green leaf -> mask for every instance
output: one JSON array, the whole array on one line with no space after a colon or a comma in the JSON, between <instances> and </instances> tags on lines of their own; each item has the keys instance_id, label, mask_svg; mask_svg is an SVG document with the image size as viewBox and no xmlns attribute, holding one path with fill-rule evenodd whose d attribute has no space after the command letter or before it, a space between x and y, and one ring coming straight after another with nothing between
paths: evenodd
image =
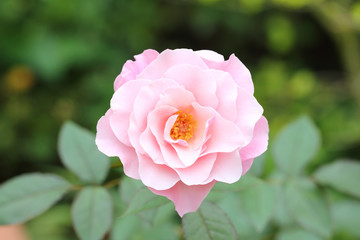
<instances>
[{"instance_id":1,"label":"green leaf","mask_svg":"<svg viewBox=\"0 0 360 240\"><path fill-rule=\"evenodd\" d=\"M287 208L286 207L286 202L284 194L283 184L287 181L288 181L287 176L283 172L275 170L271 174L267 180L270 182L274 183L274 186L276 190L276 205L273 218L273 222L277 225L282 227L282 228L294 225L294 221L291 216L290 216Z\"/></svg>"},{"instance_id":2,"label":"green leaf","mask_svg":"<svg viewBox=\"0 0 360 240\"><path fill-rule=\"evenodd\" d=\"M267 153L269 152L266 152L261 155L255 158L251 167L248 172L248 174L251 174L256 176L260 176L262 175L264 171L264 167L265 161L267 157Z\"/></svg>"},{"instance_id":3,"label":"green leaf","mask_svg":"<svg viewBox=\"0 0 360 240\"><path fill-rule=\"evenodd\" d=\"M122 178L120 183L119 186L119 193L122 200L129 205L136 194L136 193L142 189L146 188L146 186L139 180L133 179L125 176L125 177Z\"/></svg>"},{"instance_id":4,"label":"green leaf","mask_svg":"<svg viewBox=\"0 0 360 240\"><path fill-rule=\"evenodd\" d=\"M65 240L63 239L70 240L76 240L76 236L69 236L69 228L71 228L71 222L70 207L67 203L57 204L42 214L42 215L27 222L26 223L26 230L29 234L29 239L38 239Z\"/></svg>"},{"instance_id":5,"label":"green leaf","mask_svg":"<svg viewBox=\"0 0 360 240\"><path fill-rule=\"evenodd\" d=\"M184 233L187 240L225 240L238 239L237 234L231 222L225 213L219 208L215 205L209 202L204 201L198 211L193 213L189 213L184 216L182 220L183 224Z\"/></svg>"},{"instance_id":6,"label":"green leaf","mask_svg":"<svg viewBox=\"0 0 360 240\"><path fill-rule=\"evenodd\" d=\"M80 239L85 240L100 240L110 228L112 222L113 204L112 200L109 194L105 188L101 187L87 187L81 191L76 199L73 204L71 213L75 229Z\"/></svg>"},{"instance_id":7,"label":"green leaf","mask_svg":"<svg viewBox=\"0 0 360 240\"><path fill-rule=\"evenodd\" d=\"M276 240L322 240L318 236L313 234L314 233L307 232L299 228L300 229L287 229L283 230L277 235Z\"/></svg>"},{"instance_id":8,"label":"green leaf","mask_svg":"<svg viewBox=\"0 0 360 240\"><path fill-rule=\"evenodd\" d=\"M119 185L119 190L120 196L123 201L129 205L123 216L136 213L140 213L151 209L155 209L169 203L169 200L164 197L155 194L150 191L141 181L126 177L124 177Z\"/></svg>"},{"instance_id":9,"label":"green leaf","mask_svg":"<svg viewBox=\"0 0 360 240\"><path fill-rule=\"evenodd\" d=\"M136 215L130 215L128 216L123 217L119 218L116 218L114 225L111 231L110 238L112 240L125 240L140 239L141 229L141 219Z\"/></svg>"},{"instance_id":10,"label":"green leaf","mask_svg":"<svg viewBox=\"0 0 360 240\"><path fill-rule=\"evenodd\" d=\"M258 183L256 186L247 189L241 192L241 202L245 212L251 222L255 227L258 232L260 232L263 230L270 219L276 205L276 189L272 186L258 179Z\"/></svg>"},{"instance_id":11,"label":"green leaf","mask_svg":"<svg viewBox=\"0 0 360 240\"><path fill-rule=\"evenodd\" d=\"M176 240L180 238L177 236L179 226L170 221L171 219L161 223L162 224L157 224L146 227L142 218L138 215L130 215L125 217L117 218L116 220L110 236L110 240L138 240L142 239L151 240Z\"/></svg>"},{"instance_id":12,"label":"green leaf","mask_svg":"<svg viewBox=\"0 0 360 240\"><path fill-rule=\"evenodd\" d=\"M177 233L179 226L176 226L175 224L168 222L166 222L161 225L157 225L148 229L145 232L144 230L143 237L140 239L153 240L178 240L179 238L176 233Z\"/></svg>"},{"instance_id":13,"label":"green leaf","mask_svg":"<svg viewBox=\"0 0 360 240\"><path fill-rule=\"evenodd\" d=\"M19 176L9 180L0 186L0 225L21 223L30 219L44 212L59 200L70 187L69 183L62 178L56 175L48 174L33 173Z\"/></svg>"},{"instance_id":14,"label":"green leaf","mask_svg":"<svg viewBox=\"0 0 360 240\"><path fill-rule=\"evenodd\" d=\"M240 198L241 192L234 192L232 193L222 194L222 198L215 204L220 208L226 213L233 225L237 232L239 239L260 239L260 233L258 233L254 227L250 222L243 209L239 200Z\"/></svg>"},{"instance_id":15,"label":"green leaf","mask_svg":"<svg viewBox=\"0 0 360 240\"><path fill-rule=\"evenodd\" d=\"M334 230L337 232L348 234L351 234L354 239L360 239L360 227L359 229L360 223L360 202L351 200L346 200L338 202L331 204L331 208Z\"/></svg>"},{"instance_id":16,"label":"green leaf","mask_svg":"<svg viewBox=\"0 0 360 240\"><path fill-rule=\"evenodd\" d=\"M95 143L95 135L72 122L66 122L63 126L60 132L58 149L63 164L78 176L82 181L90 183L96 183L100 184L105 178L107 174L110 162L109 159L98 150Z\"/></svg>"},{"instance_id":17,"label":"green leaf","mask_svg":"<svg viewBox=\"0 0 360 240\"><path fill-rule=\"evenodd\" d=\"M262 180L250 174L247 174L244 176L238 181L232 184L230 184L219 182L216 183L211 192L219 192L223 193L230 192L241 192L248 189L256 187L261 184L262 184Z\"/></svg>"},{"instance_id":18,"label":"green leaf","mask_svg":"<svg viewBox=\"0 0 360 240\"><path fill-rule=\"evenodd\" d=\"M143 188L136 192L136 193L132 199L127 209L123 215L123 216L141 212L144 211L157 208L166 204L170 202L168 199L162 196L157 195L153 193L147 188Z\"/></svg>"},{"instance_id":19,"label":"green leaf","mask_svg":"<svg viewBox=\"0 0 360 240\"><path fill-rule=\"evenodd\" d=\"M351 195L360 198L360 185L359 187L360 179L360 162L353 161L347 160L339 160L334 162L327 165L322 166L321 168L317 170L314 176L317 181L325 185L328 185L340 191Z\"/></svg>"},{"instance_id":20,"label":"green leaf","mask_svg":"<svg viewBox=\"0 0 360 240\"><path fill-rule=\"evenodd\" d=\"M330 237L331 233L330 213L328 208L327 203L315 185L310 181L306 179L299 179L295 180L291 180L285 184L285 201L289 211L293 218L297 222L304 228L309 231L319 235L325 238Z\"/></svg>"},{"instance_id":21,"label":"green leaf","mask_svg":"<svg viewBox=\"0 0 360 240\"><path fill-rule=\"evenodd\" d=\"M314 157L317 152L320 145L320 135L316 127L310 119L309 117L301 117L284 128L280 133L275 140L274 145L272 151L275 161L281 170L291 175L298 175L303 169L310 160Z\"/></svg>"}]
</instances>

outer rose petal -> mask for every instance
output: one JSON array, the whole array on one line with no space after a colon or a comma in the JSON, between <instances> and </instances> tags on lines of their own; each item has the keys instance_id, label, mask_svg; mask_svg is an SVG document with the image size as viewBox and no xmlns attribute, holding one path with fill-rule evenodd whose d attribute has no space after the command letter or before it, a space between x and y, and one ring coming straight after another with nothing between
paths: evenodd
<instances>
[{"instance_id":1,"label":"outer rose petal","mask_svg":"<svg viewBox=\"0 0 360 240\"><path fill-rule=\"evenodd\" d=\"M217 99L219 100L219 103L216 109L217 112L222 116L227 119L231 121L234 121L237 117L236 112L236 100L238 96L237 86L230 74L228 73L217 70L210 70L208 71L212 73L212 75L216 76L216 83L217 87L216 92Z\"/></svg>"},{"instance_id":2,"label":"outer rose petal","mask_svg":"<svg viewBox=\"0 0 360 240\"><path fill-rule=\"evenodd\" d=\"M138 167L139 169L138 163L137 156L133 148L127 146L123 144L117 139L112 130L110 126L109 119L113 113L109 109L105 115L105 116L101 117L97 125L97 132L95 140L96 145L97 145L99 150L108 156L115 156L119 157L122 163L124 168L124 172L129 176L136 179L140 179L138 172Z\"/></svg>"},{"instance_id":3,"label":"outer rose petal","mask_svg":"<svg viewBox=\"0 0 360 240\"><path fill-rule=\"evenodd\" d=\"M244 161L242 161L242 167L243 167L242 171L242 175L244 175L250 168L254 160L254 158L250 158L252 159L248 159Z\"/></svg>"},{"instance_id":4,"label":"outer rose petal","mask_svg":"<svg viewBox=\"0 0 360 240\"><path fill-rule=\"evenodd\" d=\"M220 68L218 69L230 73L239 86L244 88L247 89L252 95L254 92L254 87L251 76L250 72L240 60L233 54L232 54L228 60L222 63Z\"/></svg>"},{"instance_id":5,"label":"outer rose petal","mask_svg":"<svg viewBox=\"0 0 360 240\"><path fill-rule=\"evenodd\" d=\"M153 162L150 158L140 154L138 155L139 161L139 172L140 178L145 185L152 188L159 190L164 190L168 189L172 187L180 180L179 177L174 170L169 167L165 165L159 165Z\"/></svg>"},{"instance_id":6,"label":"outer rose petal","mask_svg":"<svg viewBox=\"0 0 360 240\"><path fill-rule=\"evenodd\" d=\"M240 150L240 155L242 160L245 161L249 159L257 157L266 151L268 144L268 139L269 129L267 120L263 115L256 124L254 130L253 137L250 143L246 146Z\"/></svg>"},{"instance_id":7,"label":"outer rose petal","mask_svg":"<svg viewBox=\"0 0 360 240\"><path fill-rule=\"evenodd\" d=\"M245 144L241 147L248 145L252 138L254 129L256 123L261 117L263 113L263 109L257 101L254 96L250 94L245 90L239 87L238 86L237 111L237 115L238 117L235 123L241 131L241 135L243 138Z\"/></svg>"},{"instance_id":8,"label":"outer rose petal","mask_svg":"<svg viewBox=\"0 0 360 240\"><path fill-rule=\"evenodd\" d=\"M127 134L130 124L130 116L133 109L134 102L140 90L145 86L150 83L150 81L144 80L140 81L139 79L134 81L128 82L122 86L119 90L115 92L110 102L111 108L115 113L110 117L110 124L117 138L123 143L129 146L131 146L128 134Z\"/></svg>"},{"instance_id":9,"label":"outer rose petal","mask_svg":"<svg viewBox=\"0 0 360 240\"><path fill-rule=\"evenodd\" d=\"M179 168L175 169L183 183L190 185L204 184L205 182L208 178L210 174L214 164L217 158L217 154L215 153L213 154L209 154L200 158L192 165L186 168Z\"/></svg>"},{"instance_id":10,"label":"outer rose petal","mask_svg":"<svg viewBox=\"0 0 360 240\"><path fill-rule=\"evenodd\" d=\"M175 208L181 218L182 216L187 213L196 211L199 207L201 203L205 198L215 183L215 181L209 183L204 185L186 185L180 181L170 189L160 191L155 189L149 188L153 193L164 196L174 202Z\"/></svg>"},{"instance_id":11,"label":"outer rose petal","mask_svg":"<svg viewBox=\"0 0 360 240\"><path fill-rule=\"evenodd\" d=\"M205 62L206 64L207 62L208 61L216 62L220 63L224 61L224 59L223 55L220 54L210 50L199 50L194 52L201 57Z\"/></svg>"},{"instance_id":12,"label":"outer rose petal","mask_svg":"<svg viewBox=\"0 0 360 240\"><path fill-rule=\"evenodd\" d=\"M265 117L263 115L255 125L253 137L250 143L246 146L240 150L240 155L242 160L243 166L243 170L242 175L244 175L250 168L253 162L254 158L259 156L266 151L268 144L268 136L269 130L268 123Z\"/></svg>"},{"instance_id":13,"label":"outer rose petal","mask_svg":"<svg viewBox=\"0 0 360 240\"><path fill-rule=\"evenodd\" d=\"M233 151L235 152L227 153L218 153L218 155L209 178L209 181L214 180L227 183L233 183L239 180L242 174L242 164L240 156L238 151Z\"/></svg>"},{"instance_id":14,"label":"outer rose petal","mask_svg":"<svg viewBox=\"0 0 360 240\"><path fill-rule=\"evenodd\" d=\"M162 77L165 72L170 68L176 65L186 64L187 65L193 65L198 66L202 68L208 68L207 66L198 55L189 49L179 49L171 50L167 49L160 53L158 57L148 65L138 77L148 79L154 80Z\"/></svg>"},{"instance_id":15,"label":"outer rose petal","mask_svg":"<svg viewBox=\"0 0 360 240\"><path fill-rule=\"evenodd\" d=\"M233 54L232 54L229 59L229 60L222 62L214 61L214 59L206 58L205 56L204 62L207 64L209 68L221 70L230 73L230 74L238 85L248 91L252 94L254 93L254 88L250 72L249 71L241 61Z\"/></svg>"},{"instance_id":16,"label":"outer rose petal","mask_svg":"<svg viewBox=\"0 0 360 240\"><path fill-rule=\"evenodd\" d=\"M122 70L115 80L114 85L114 91L115 91L120 88L121 85L130 80L132 80L136 79L136 76L142 72L144 68L152 62L159 54L156 50L149 49L144 51L144 52L140 54L135 56L135 61L128 60L124 65Z\"/></svg>"}]
</instances>

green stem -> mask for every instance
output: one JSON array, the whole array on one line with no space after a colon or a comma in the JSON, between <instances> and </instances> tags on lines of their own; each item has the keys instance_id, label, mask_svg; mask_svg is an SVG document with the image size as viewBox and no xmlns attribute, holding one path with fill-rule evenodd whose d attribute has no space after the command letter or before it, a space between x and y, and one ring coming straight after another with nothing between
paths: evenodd
<instances>
[{"instance_id":1,"label":"green stem","mask_svg":"<svg viewBox=\"0 0 360 240\"><path fill-rule=\"evenodd\" d=\"M71 188L71 190L76 191L78 191L82 189L84 187L80 185L73 185Z\"/></svg>"},{"instance_id":2,"label":"green stem","mask_svg":"<svg viewBox=\"0 0 360 240\"><path fill-rule=\"evenodd\" d=\"M120 160L119 160L115 162L110 166L111 169L116 168L122 167L122 164Z\"/></svg>"},{"instance_id":3,"label":"green stem","mask_svg":"<svg viewBox=\"0 0 360 240\"><path fill-rule=\"evenodd\" d=\"M108 182L103 185L105 188L111 188L118 185L120 183L121 179L122 178L117 178L119 179L115 179Z\"/></svg>"}]
</instances>

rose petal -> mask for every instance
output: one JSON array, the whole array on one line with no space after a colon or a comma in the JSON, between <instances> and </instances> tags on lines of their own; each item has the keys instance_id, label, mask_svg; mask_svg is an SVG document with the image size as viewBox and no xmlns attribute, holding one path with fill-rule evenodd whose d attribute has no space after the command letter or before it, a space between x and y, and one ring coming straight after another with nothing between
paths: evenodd
<instances>
[{"instance_id":1,"label":"rose petal","mask_svg":"<svg viewBox=\"0 0 360 240\"><path fill-rule=\"evenodd\" d=\"M259 156L266 151L268 144L268 138L269 130L268 123L265 117L263 115L256 124L254 128L253 139L252 137L251 142L240 150L240 155L242 160L245 161L248 159L251 159Z\"/></svg>"},{"instance_id":2,"label":"rose petal","mask_svg":"<svg viewBox=\"0 0 360 240\"><path fill-rule=\"evenodd\" d=\"M217 158L217 154L215 153L213 154L209 154L198 159L197 159L195 163L188 167L184 168L176 168L175 170L178 174L182 182L188 185L192 185L203 184L208 178L212 170L214 163Z\"/></svg>"},{"instance_id":3,"label":"rose petal","mask_svg":"<svg viewBox=\"0 0 360 240\"><path fill-rule=\"evenodd\" d=\"M231 75L237 84L241 87L247 90L250 94L254 94L254 88L250 72L249 71L241 61L233 54L232 54L228 60L220 63L216 61L208 60L210 59L204 60L210 69L217 69L222 71L227 72Z\"/></svg>"},{"instance_id":4,"label":"rose petal","mask_svg":"<svg viewBox=\"0 0 360 240\"><path fill-rule=\"evenodd\" d=\"M190 49L179 49L171 50L167 49L160 53L158 57L148 65L138 77L141 78L151 79L154 80L163 77L163 75L167 70L173 66L182 64L193 65L198 66L202 68L207 68L207 66L202 60L199 56Z\"/></svg>"},{"instance_id":5,"label":"rose petal","mask_svg":"<svg viewBox=\"0 0 360 240\"><path fill-rule=\"evenodd\" d=\"M168 78L173 79L181 85L185 87L185 89L191 92L195 96L196 100L200 105L216 108L218 104L218 100L215 96L216 90L216 80L217 76L212 72L210 72L197 66L187 65L178 65L171 68L164 73L164 76Z\"/></svg>"},{"instance_id":6,"label":"rose petal","mask_svg":"<svg viewBox=\"0 0 360 240\"><path fill-rule=\"evenodd\" d=\"M205 151L201 155L201 156L205 155L209 153L222 152L231 152L243 146L246 140L242 134L241 130L237 125L230 121L225 119L216 112L214 112L214 117L210 126L209 127L207 135L209 136L209 138L205 145L206 147Z\"/></svg>"},{"instance_id":7,"label":"rose petal","mask_svg":"<svg viewBox=\"0 0 360 240\"><path fill-rule=\"evenodd\" d=\"M172 140L170 136L170 131L173 125L174 116L167 121L164 134L164 139L171 144L177 153L178 157L181 161L186 167L191 166L199 157L203 149L200 147L205 143L206 139L206 134L213 117L214 117L214 113L212 109L207 107L202 107L197 103L195 102L192 104L194 113L193 114L194 119L197 121L197 126L193 138L189 140L189 142L185 144L181 144L181 140L180 142Z\"/></svg>"},{"instance_id":8,"label":"rose petal","mask_svg":"<svg viewBox=\"0 0 360 240\"><path fill-rule=\"evenodd\" d=\"M164 196L174 202L175 208L181 218L182 216L187 213L196 211L199 207L215 183L214 181L205 185L193 185L189 186L180 181L171 188L167 190L160 191L155 189L149 188L153 193Z\"/></svg>"},{"instance_id":9,"label":"rose petal","mask_svg":"<svg viewBox=\"0 0 360 240\"><path fill-rule=\"evenodd\" d=\"M165 165L160 165L153 162L150 158L143 155L138 155L139 161L139 172L140 178L145 185L154 189L159 190L165 190L170 188L174 186L180 179L176 172L171 168Z\"/></svg>"},{"instance_id":10,"label":"rose petal","mask_svg":"<svg viewBox=\"0 0 360 240\"><path fill-rule=\"evenodd\" d=\"M143 69L153 61L159 54L156 50L149 49L144 51L144 52L140 54L135 56L135 61L128 60L124 65L121 72L117 77L114 82L114 91L115 91L121 87L125 82L136 79L136 76L140 73L141 73Z\"/></svg>"},{"instance_id":11,"label":"rose petal","mask_svg":"<svg viewBox=\"0 0 360 240\"><path fill-rule=\"evenodd\" d=\"M161 94L160 99L157 104L156 108L163 106L171 106L180 110L185 110L190 107L192 103L196 101L196 100L193 94L182 86L178 85L180 86L175 87L171 87L167 89Z\"/></svg>"},{"instance_id":12,"label":"rose petal","mask_svg":"<svg viewBox=\"0 0 360 240\"><path fill-rule=\"evenodd\" d=\"M101 152L102 152L108 156L118 156L119 152L119 145L120 145L119 141L114 134L110 126L109 122L109 118L110 118L112 114L112 110L111 109L106 112L105 116L102 116L99 120L97 124L97 130L95 142Z\"/></svg>"},{"instance_id":13,"label":"rose petal","mask_svg":"<svg viewBox=\"0 0 360 240\"><path fill-rule=\"evenodd\" d=\"M183 163L180 160L173 146L164 139L164 131L166 123L169 117L175 114L179 110L169 106L162 106L157 108L149 114L148 121L148 127L155 138L160 148L161 153L167 165L173 168L178 168L185 167Z\"/></svg>"},{"instance_id":14,"label":"rose petal","mask_svg":"<svg viewBox=\"0 0 360 240\"><path fill-rule=\"evenodd\" d=\"M217 158L215 162L211 173L208 180L210 181L213 180L219 181L227 183L233 183L239 180L242 174L242 164L240 156L238 151L237 150L230 153L219 153L217 154Z\"/></svg>"},{"instance_id":15,"label":"rose petal","mask_svg":"<svg viewBox=\"0 0 360 240\"><path fill-rule=\"evenodd\" d=\"M215 70L209 70L216 80L216 96L218 100L219 98L219 103L216 110L221 116L228 120L233 121L237 120L237 109L236 104L238 93L236 84L230 74L221 71Z\"/></svg>"},{"instance_id":16,"label":"rose petal","mask_svg":"<svg viewBox=\"0 0 360 240\"><path fill-rule=\"evenodd\" d=\"M130 127L130 117L132 112L135 99L140 89L151 82L147 80L132 80L134 81L127 82L113 94L110 105L111 105L111 108L114 112L110 119L110 124L117 138L123 143L131 147L131 142L129 138L128 130Z\"/></svg>"},{"instance_id":17,"label":"rose petal","mask_svg":"<svg viewBox=\"0 0 360 240\"><path fill-rule=\"evenodd\" d=\"M151 159L157 164L166 164L163 155L155 137L152 133L149 127L148 126L142 134L141 134L139 139L139 143L145 152L147 154L148 154Z\"/></svg>"},{"instance_id":18,"label":"rose petal","mask_svg":"<svg viewBox=\"0 0 360 240\"><path fill-rule=\"evenodd\" d=\"M95 140L97 146L99 150L108 156L113 157L119 157L123 165L125 174L132 178L139 179L140 177L138 171L138 163L137 156L133 148L127 146L123 144L117 139L112 130L110 126L109 119L112 113L109 109L105 115L105 116L101 117L97 125L97 132Z\"/></svg>"},{"instance_id":19,"label":"rose petal","mask_svg":"<svg viewBox=\"0 0 360 240\"><path fill-rule=\"evenodd\" d=\"M243 167L242 171L242 175L244 175L250 168L253 162L254 158L250 158L252 159L248 159L244 161L242 161L242 169Z\"/></svg>"},{"instance_id":20,"label":"rose petal","mask_svg":"<svg viewBox=\"0 0 360 240\"><path fill-rule=\"evenodd\" d=\"M199 50L194 52L201 57L205 62L210 61L220 63L224 61L224 56L216 52L209 50Z\"/></svg>"},{"instance_id":21,"label":"rose petal","mask_svg":"<svg viewBox=\"0 0 360 240\"><path fill-rule=\"evenodd\" d=\"M170 79L157 79L159 80L152 81L148 84L140 89L134 101L133 110L132 110L135 123L140 131L144 131L147 123L147 117L149 113L154 109L162 93L167 89L178 85L179 84Z\"/></svg>"},{"instance_id":22,"label":"rose petal","mask_svg":"<svg viewBox=\"0 0 360 240\"><path fill-rule=\"evenodd\" d=\"M237 113L238 117L235 122L241 131L241 135L244 140L242 147L248 145L252 138L255 125L261 117L263 113L263 109L257 101L254 96L249 93L244 89L238 87L237 109Z\"/></svg>"},{"instance_id":23,"label":"rose petal","mask_svg":"<svg viewBox=\"0 0 360 240\"><path fill-rule=\"evenodd\" d=\"M128 146L131 146L128 134L129 122L130 114L126 112L122 112L116 111L110 116L109 122L110 122L111 129L112 127L113 132L119 141Z\"/></svg>"},{"instance_id":24,"label":"rose petal","mask_svg":"<svg viewBox=\"0 0 360 240\"><path fill-rule=\"evenodd\" d=\"M116 111L120 111L130 113L132 112L133 106L135 100L137 95L141 88L151 83L151 81L143 79L139 80L136 80L128 82L127 82L113 94L110 104L112 110Z\"/></svg>"}]
</instances>

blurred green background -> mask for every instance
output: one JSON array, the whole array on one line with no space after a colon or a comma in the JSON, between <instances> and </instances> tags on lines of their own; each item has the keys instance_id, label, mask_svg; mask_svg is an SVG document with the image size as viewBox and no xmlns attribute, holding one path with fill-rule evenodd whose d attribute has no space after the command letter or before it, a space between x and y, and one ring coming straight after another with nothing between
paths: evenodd
<instances>
[{"instance_id":1,"label":"blurred green background","mask_svg":"<svg viewBox=\"0 0 360 240\"><path fill-rule=\"evenodd\" d=\"M107 110L113 91L113 82L125 61L149 48L161 51L168 48L212 49L227 57L234 52L251 71L255 86L255 95L264 108L270 124L270 141L285 124L303 114L309 114L319 127L323 138L323 149L307 171L340 157L360 159L360 1L350 0L170 0L0 0L0 179L0 183L23 172L56 171L62 168L56 151L58 132L62 123L66 120L71 119L94 132L98 120ZM47 213L48 218L68 223L70 218L61 214L66 206L60 206ZM32 227L32 231L42 231L41 222Z\"/></svg>"}]
</instances>

